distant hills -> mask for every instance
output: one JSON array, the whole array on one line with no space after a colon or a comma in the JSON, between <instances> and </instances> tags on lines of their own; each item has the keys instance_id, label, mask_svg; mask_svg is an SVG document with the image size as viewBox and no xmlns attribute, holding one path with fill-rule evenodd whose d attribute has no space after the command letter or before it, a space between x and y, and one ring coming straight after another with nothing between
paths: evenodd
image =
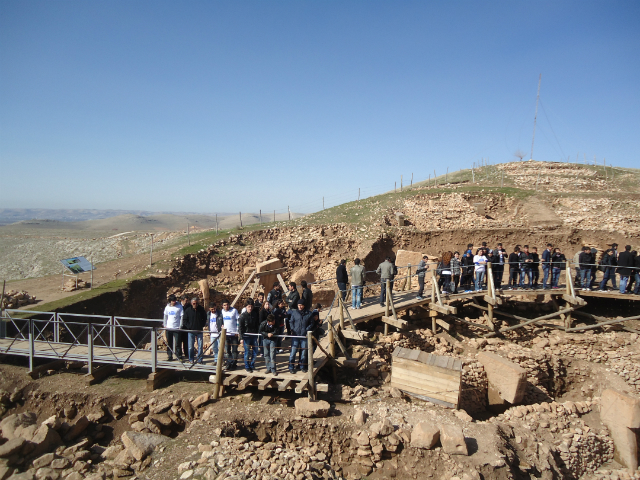
<instances>
[{"instance_id":1,"label":"distant hills","mask_svg":"<svg viewBox=\"0 0 640 480\"><path fill-rule=\"evenodd\" d=\"M207 229L216 227L216 219L215 215L142 212L135 213L112 210L58 210L36 209L0 209L0 232L7 234L15 234L56 230L70 230L78 232L107 232L120 233L132 231L152 232L186 230L188 224L199 229ZM239 214L218 214L218 228L223 229L233 228L240 225ZM246 226L260 222L260 218L258 214L242 213L242 224ZM288 220L288 214L276 214L276 221ZM262 220L264 224L273 221L273 216L263 215ZM290 217L294 219L303 216L292 212Z\"/></svg>"}]
</instances>

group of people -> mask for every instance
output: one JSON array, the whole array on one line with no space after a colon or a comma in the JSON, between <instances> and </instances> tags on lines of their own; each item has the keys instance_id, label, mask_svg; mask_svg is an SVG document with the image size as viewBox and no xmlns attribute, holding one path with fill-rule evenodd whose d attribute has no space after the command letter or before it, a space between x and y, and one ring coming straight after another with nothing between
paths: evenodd
<instances>
[{"instance_id":1,"label":"group of people","mask_svg":"<svg viewBox=\"0 0 640 480\"><path fill-rule=\"evenodd\" d=\"M166 335L168 361L187 359L192 364L204 364L204 354L211 349L216 364L220 355L226 356L226 370L236 370L239 356L239 345L244 347L244 367L247 372L253 372L257 358L264 357L267 372L277 376L276 354L283 352L283 340L290 340L290 353L288 367L289 373L307 372L308 352L307 332L311 332L317 341L324 334L320 320L321 304L312 307L312 293L306 281L302 281L300 294L295 283L290 281L286 297L279 283L275 282L265 301L264 293L259 293L256 299L248 299L240 313L225 299L219 307L216 301L210 302L206 312L196 296L189 301L183 295L179 302L175 295L170 295L164 311L163 323ZM224 327L226 331L225 337L226 353L219 351L220 335ZM204 347L204 331L209 334L210 344Z\"/></svg>"},{"instance_id":2,"label":"group of people","mask_svg":"<svg viewBox=\"0 0 640 480\"><path fill-rule=\"evenodd\" d=\"M503 289L504 274L508 273L506 290L559 289L560 274L566 269L567 259L561 248L549 243L540 254L536 246L516 245L511 253L506 252L501 243L490 249L484 241L481 246L474 251L474 244L468 244L464 253L445 251L438 260L435 272L438 278L438 286L445 293L467 293L487 289L488 266L490 262L493 284L496 290ZM585 290L598 289L605 292L609 280L614 290L618 288L616 284L616 273L620 276L620 293L627 294L631 293L640 294L640 257L628 244L623 252L617 253L618 245L614 243L598 258L597 249L586 246L573 257L573 265L576 273L575 284ZM346 300L347 284L351 283L352 299L352 309L360 309L362 304L362 294L365 283L365 268L357 257L352 268L347 272L346 260L341 260L336 271L336 279L342 298ZM398 274L398 268L393 261L389 255L374 271L380 276L380 305L385 306L387 286L392 290L395 278ZM430 269L429 257L425 255L415 268L419 286L417 299L423 299L426 272ZM604 272L602 280L598 283L595 276L598 271Z\"/></svg>"}]
</instances>

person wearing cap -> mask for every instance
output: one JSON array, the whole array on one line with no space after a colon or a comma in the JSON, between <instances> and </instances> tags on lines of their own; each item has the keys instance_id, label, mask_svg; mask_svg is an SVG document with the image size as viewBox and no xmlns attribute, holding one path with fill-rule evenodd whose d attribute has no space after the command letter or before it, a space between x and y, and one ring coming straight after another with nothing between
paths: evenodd
<instances>
[{"instance_id":1,"label":"person wearing cap","mask_svg":"<svg viewBox=\"0 0 640 480\"><path fill-rule=\"evenodd\" d=\"M425 273L429 270L429 266L427 263L428 259L428 255L424 255L420 261L417 266L417 270L416 271L419 285L419 289L417 297L418 301L423 299L424 288L425 284Z\"/></svg>"},{"instance_id":2,"label":"person wearing cap","mask_svg":"<svg viewBox=\"0 0 640 480\"><path fill-rule=\"evenodd\" d=\"M289 327L292 336L301 338L291 338L291 351L289 359L289 373L296 373L297 369L304 373L307 372L307 332L311 330L312 326L311 319L311 312L305 309L305 305L303 299L298 300L297 310L290 310ZM300 351L300 356L297 367L295 363L297 352Z\"/></svg>"},{"instance_id":3,"label":"person wearing cap","mask_svg":"<svg viewBox=\"0 0 640 480\"><path fill-rule=\"evenodd\" d=\"M354 266L350 270L351 279L352 299L352 309L360 309L362 301L363 289L365 278L365 270L363 265L362 267L360 258L356 258L354 261Z\"/></svg>"}]
</instances>

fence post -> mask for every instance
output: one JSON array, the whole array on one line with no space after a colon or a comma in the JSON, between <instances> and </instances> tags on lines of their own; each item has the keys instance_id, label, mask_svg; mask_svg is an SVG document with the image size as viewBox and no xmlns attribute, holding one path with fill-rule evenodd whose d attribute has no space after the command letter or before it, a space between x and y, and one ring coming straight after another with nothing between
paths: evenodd
<instances>
[{"instance_id":1,"label":"fence post","mask_svg":"<svg viewBox=\"0 0 640 480\"><path fill-rule=\"evenodd\" d=\"M152 330L151 347L152 369L152 373L156 373L157 363L157 334L156 327L152 325ZM169 349L169 344L168 347Z\"/></svg>"},{"instance_id":2,"label":"fence post","mask_svg":"<svg viewBox=\"0 0 640 480\"><path fill-rule=\"evenodd\" d=\"M329 324L328 332L329 354L334 360L336 356L335 347L334 331L332 327L332 316L328 314L326 320ZM337 376L335 362L332 362L332 372L333 384L337 383Z\"/></svg>"},{"instance_id":3,"label":"fence post","mask_svg":"<svg viewBox=\"0 0 640 480\"><path fill-rule=\"evenodd\" d=\"M411 291L411 280L412 282L411 273L411 264L408 264L407 283L406 281L405 287L405 291Z\"/></svg>"},{"instance_id":4,"label":"fence post","mask_svg":"<svg viewBox=\"0 0 640 480\"><path fill-rule=\"evenodd\" d=\"M110 342L110 347L113 348L116 346L116 337L115 322L115 318L113 315L110 319L109 323L110 327L109 326Z\"/></svg>"},{"instance_id":5,"label":"fence post","mask_svg":"<svg viewBox=\"0 0 640 480\"><path fill-rule=\"evenodd\" d=\"M34 367L34 320L29 318L29 372L32 372Z\"/></svg>"},{"instance_id":6,"label":"fence post","mask_svg":"<svg viewBox=\"0 0 640 480\"><path fill-rule=\"evenodd\" d=\"M226 329L227 328L223 327L220 334L219 340L218 357L216 367L216 374L213 395L213 399L216 400L218 399L220 394L220 390L222 387L222 371L224 356L224 349L226 341Z\"/></svg>"},{"instance_id":7,"label":"fence post","mask_svg":"<svg viewBox=\"0 0 640 480\"><path fill-rule=\"evenodd\" d=\"M87 325L87 331L88 363L88 374L92 375L93 371L93 327L91 321Z\"/></svg>"},{"instance_id":8,"label":"fence post","mask_svg":"<svg viewBox=\"0 0 640 480\"><path fill-rule=\"evenodd\" d=\"M340 327L343 331L345 327L344 322L344 305L342 301L342 293L340 289L338 292L338 299L340 311Z\"/></svg>"},{"instance_id":9,"label":"fence post","mask_svg":"<svg viewBox=\"0 0 640 480\"><path fill-rule=\"evenodd\" d=\"M308 388L309 392L309 398L315 402L316 398L315 379L314 374L313 343L313 337L312 332L308 331L307 334L308 364L309 386Z\"/></svg>"}]
</instances>

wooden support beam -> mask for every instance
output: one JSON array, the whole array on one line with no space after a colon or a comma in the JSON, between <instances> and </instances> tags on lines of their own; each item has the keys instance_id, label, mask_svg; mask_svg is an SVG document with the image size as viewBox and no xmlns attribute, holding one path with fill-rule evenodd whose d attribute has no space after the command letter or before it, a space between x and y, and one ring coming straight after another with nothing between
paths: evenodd
<instances>
[{"instance_id":1,"label":"wooden support beam","mask_svg":"<svg viewBox=\"0 0 640 480\"><path fill-rule=\"evenodd\" d=\"M487 330L492 331L494 330L490 327L486 325L475 323L459 317L451 315L446 315L456 321L457 321L470 325Z\"/></svg>"},{"instance_id":2,"label":"wooden support beam","mask_svg":"<svg viewBox=\"0 0 640 480\"><path fill-rule=\"evenodd\" d=\"M282 289L283 289L283 293L287 291L287 287L284 281L282 276L279 274L277 274L277 278L280 284Z\"/></svg>"},{"instance_id":3,"label":"wooden support beam","mask_svg":"<svg viewBox=\"0 0 640 480\"><path fill-rule=\"evenodd\" d=\"M305 378L301 380L296 387L295 390L296 393L301 393L306 389L308 388L309 384L309 382L307 378Z\"/></svg>"},{"instance_id":4,"label":"wooden support beam","mask_svg":"<svg viewBox=\"0 0 640 480\"><path fill-rule=\"evenodd\" d=\"M258 389L260 390L264 390L269 387L273 385L275 383L277 383L277 379L273 377L269 377L263 379L259 381L258 385Z\"/></svg>"},{"instance_id":5,"label":"wooden support beam","mask_svg":"<svg viewBox=\"0 0 640 480\"><path fill-rule=\"evenodd\" d=\"M243 390L248 386L255 384L257 382L257 378L252 376L246 376L239 382L238 386L238 390Z\"/></svg>"},{"instance_id":6,"label":"wooden support beam","mask_svg":"<svg viewBox=\"0 0 640 480\"><path fill-rule=\"evenodd\" d=\"M33 379L39 378L42 373L51 370L58 370L63 368L67 365L65 360L55 360L36 367L31 371L27 374Z\"/></svg>"},{"instance_id":7,"label":"wooden support beam","mask_svg":"<svg viewBox=\"0 0 640 480\"><path fill-rule=\"evenodd\" d=\"M435 275L435 273L432 269L432 281L433 287L435 290L436 295L437 299L439 305L442 306L443 304L440 292L437 283Z\"/></svg>"},{"instance_id":8,"label":"wooden support beam","mask_svg":"<svg viewBox=\"0 0 640 480\"><path fill-rule=\"evenodd\" d=\"M500 329L500 333L517 329L521 328L528 325L559 316L561 314L567 314L575 310L576 307L571 307L560 311L556 312L543 316L528 320L524 322L514 326L506 327ZM493 332L484 336L489 337L494 336L497 332Z\"/></svg>"},{"instance_id":9,"label":"wooden support beam","mask_svg":"<svg viewBox=\"0 0 640 480\"><path fill-rule=\"evenodd\" d=\"M346 329L341 331L342 334L344 338L355 340L361 340L368 339L369 337L369 332L365 331L357 330Z\"/></svg>"},{"instance_id":10,"label":"wooden support beam","mask_svg":"<svg viewBox=\"0 0 640 480\"><path fill-rule=\"evenodd\" d=\"M315 388L317 392L321 392L325 393L329 391L329 385L325 383L321 383L323 384L316 384L316 386Z\"/></svg>"},{"instance_id":11,"label":"wooden support beam","mask_svg":"<svg viewBox=\"0 0 640 480\"><path fill-rule=\"evenodd\" d=\"M563 293L562 297L566 302L572 305L578 305L583 306L587 304L587 302L583 299L579 297L571 296Z\"/></svg>"},{"instance_id":12,"label":"wooden support beam","mask_svg":"<svg viewBox=\"0 0 640 480\"><path fill-rule=\"evenodd\" d=\"M484 295L483 298L487 303L493 306L496 306L497 304L497 299L494 299L492 296L488 295Z\"/></svg>"},{"instance_id":13,"label":"wooden support beam","mask_svg":"<svg viewBox=\"0 0 640 480\"><path fill-rule=\"evenodd\" d=\"M612 320L608 320L603 317L598 317L588 314L584 314L590 316L597 320L602 320L601 322L595 325L592 325L581 327L568 328L566 331L578 331L589 330L599 328L605 326L617 324L632 320L636 320L640 319L640 315L618 319Z\"/></svg>"},{"instance_id":14,"label":"wooden support beam","mask_svg":"<svg viewBox=\"0 0 640 480\"><path fill-rule=\"evenodd\" d=\"M294 381L291 379L285 379L279 384L278 385L278 390L280 391L284 391L288 389L292 384Z\"/></svg>"},{"instance_id":15,"label":"wooden support beam","mask_svg":"<svg viewBox=\"0 0 640 480\"><path fill-rule=\"evenodd\" d=\"M242 377L241 375L237 374L231 374L230 376L226 377L223 381L223 385L226 386L230 386L236 384Z\"/></svg>"},{"instance_id":16,"label":"wooden support beam","mask_svg":"<svg viewBox=\"0 0 640 480\"><path fill-rule=\"evenodd\" d=\"M488 308L484 306L478 304L474 302L475 303L469 303L468 305L475 308L486 311L488 311Z\"/></svg>"},{"instance_id":17,"label":"wooden support beam","mask_svg":"<svg viewBox=\"0 0 640 480\"><path fill-rule=\"evenodd\" d=\"M457 308L449 305L429 304L430 309L438 312L444 314L457 314Z\"/></svg>"},{"instance_id":18,"label":"wooden support beam","mask_svg":"<svg viewBox=\"0 0 640 480\"><path fill-rule=\"evenodd\" d=\"M403 329L407 327L408 323L406 320L398 319L396 320L395 318L391 317L384 316L380 319L385 323L388 324L400 329Z\"/></svg>"},{"instance_id":19,"label":"wooden support beam","mask_svg":"<svg viewBox=\"0 0 640 480\"><path fill-rule=\"evenodd\" d=\"M259 285L259 280L260 279L256 278L254 284L253 289L252 287L251 298L253 300L255 298L256 292Z\"/></svg>"},{"instance_id":20,"label":"wooden support beam","mask_svg":"<svg viewBox=\"0 0 640 480\"><path fill-rule=\"evenodd\" d=\"M346 358L350 358L350 357L346 349L340 340L338 332L335 329L333 325L332 321L328 323L329 327L333 330L334 335L334 339L337 344Z\"/></svg>"},{"instance_id":21,"label":"wooden support beam","mask_svg":"<svg viewBox=\"0 0 640 480\"><path fill-rule=\"evenodd\" d=\"M231 304L231 307L235 307L234 306L246 289L251 281L253 280L257 272L253 271L242 287L240 291L234 299Z\"/></svg>"},{"instance_id":22,"label":"wooden support beam","mask_svg":"<svg viewBox=\"0 0 640 480\"><path fill-rule=\"evenodd\" d=\"M274 275L286 272L287 268L288 267L283 267L276 269L267 271L259 272L256 273L256 277L259 278L265 276Z\"/></svg>"}]
</instances>

